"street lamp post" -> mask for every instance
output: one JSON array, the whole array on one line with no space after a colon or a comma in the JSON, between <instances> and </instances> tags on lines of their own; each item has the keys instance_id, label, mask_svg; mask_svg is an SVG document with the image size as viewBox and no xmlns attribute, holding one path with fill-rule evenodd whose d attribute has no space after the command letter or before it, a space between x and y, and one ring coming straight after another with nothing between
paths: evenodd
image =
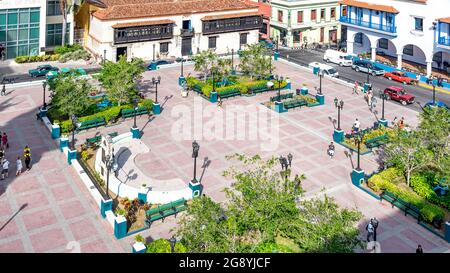
<instances>
[{"instance_id":1,"label":"street lamp post","mask_svg":"<svg viewBox=\"0 0 450 273\"><path fill-rule=\"evenodd\" d=\"M152 77L152 84L155 85L155 102L158 103L158 84L160 84L161 78L160 76L156 77L158 78Z\"/></svg>"},{"instance_id":2,"label":"street lamp post","mask_svg":"<svg viewBox=\"0 0 450 273\"><path fill-rule=\"evenodd\" d=\"M45 98L46 98L46 89L47 83L45 80L43 83L43 109L46 109L47 106Z\"/></svg>"},{"instance_id":3,"label":"street lamp post","mask_svg":"<svg viewBox=\"0 0 450 273\"><path fill-rule=\"evenodd\" d=\"M323 70L322 70L318 73L319 77L319 85L318 94L320 94L321 96L322 92L322 84Z\"/></svg>"},{"instance_id":4,"label":"street lamp post","mask_svg":"<svg viewBox=\"0 0 450 273\"><path fill-rule=\"evenodd\" d=\"M360 164L360 152L361 144L363 136L362 135L360 132L358 132L355 137L356 138L357 146L357 166L356 170L359 171L361 171Z\"/></svg>"},{"instance_id":5,"label":"street lamp post","mask_svg":"<svg viewBox=\"0 0 450 273\"><path fill-rule=\"evenodd\" d=\"M71 149L74 150L75 150L75 131L77 128L78 118L73 114L71 115L72 123L72 136Z\"/></svg>"},{"instance_id":6,"label":"street lamp post","mask_svg":"<svg viewBox=\"0 0 450 273\"><path fill-rule=\"evenodd\" d=\"M340 124L340 112L343 108L344 102L342 99L340 100L336 97L334 100L335 107L338 109L338 126L337 130L340 131L341 131Z\"/></svg>"},{"instance_id":7,"label":"street lamp post","mask_svg":"<svg viewBox=\"0 0 450 273\"><path fill-rule=\"evenodd\" d=\"M106 157L106 165L107 171L106 188L106 194L108 198L110 198L109 191L109 177L111 169L113 169L115 164L114 155L112 155L112 156L108 154ZM111 141L112 143L112 139L110 139Z\"/></svg>"},{"instance_id":8,"label":"street lamp post","mask_svg":"<svg viewBox=\"0 0 450 273\"><path fill-rule=\"evenodd\" d=\"M433 106L436 104L435 89L436 86L434 82L432 82L433 92Z\"/></svg>"},{"instance_id":9,"label":"street lamp post","mask_svg":"<svg viewBox=\"0 0 450 273\"><path fill-rule=\"evenodd\" d=\"M133 101L134 109L134 123L133 128L137 128L136 119L138 107L138 99L136 98L135 97Z\"/></svg>"},{"instance_id":10,"label":"street lamp post","mask_svg":"<svg viewBox=\"0 0 450 273\"><path fill-rule=\"evenodd\" d=\"M196 159L198 156L199 149L200 147L198 143L194 140L194 142L192 144L193 151L192 156L194 159L194 176L192 181L193 183L197 183L198 182L196 178Z\"/></svg>"},{"instance_id":11,"label":"street lamp post","mask_svg":"<svg viewBox=\"0 0 450 273\"><path fill-rule=\"evenodd\" d=\"M169 241L171 248L171 253L174 253L175 251L175 246L177 241L175 237L173 236L167 241Z\"/></svg>"},{"instance_id":12,"label":"street lamp post","mask_svg":"<svg viewBox=\"0 0 450 273\"><path fill-rule=\"evenodd\" d=\"M382 91L380 89L379 93L380 97L382 100L382 115L381 120L385 120L385 101L387 98L387 94L386 94Z\"/></svg>"},{"instance_id":13,"label":"street lamp post","mask_svg":"<svg viewBox=\"0 0 450 273\"><path fill-rule=\"evenodd\" d=\"M183 71L184 73L183 68L184 58L182 58L181 61L181 77L184 77L184 74Z\"/></svg>"},{"instance_id":14,"label":"street lamp post","mask_svg":"<svg viewBox=\"0 0 450 273\"><path fill-rule=\"evenodd\" d=\"M234 70L234 48L232 48L231 51L231 55L232 67L231 65L232 69L232 73Z\"/></svg>"},{"instance_id":15,"label":"street lamp post","mask_svg":"<svg viewBox=\"0 0 450 273\"><path fill-rule=\"evenodd\" d=\"M281 83L282 83L284 79L283 76L278 76L277 74L274 78L278 83L278 93L277 102L280 103L281 101Z\"/></svg>"}]
</instances>

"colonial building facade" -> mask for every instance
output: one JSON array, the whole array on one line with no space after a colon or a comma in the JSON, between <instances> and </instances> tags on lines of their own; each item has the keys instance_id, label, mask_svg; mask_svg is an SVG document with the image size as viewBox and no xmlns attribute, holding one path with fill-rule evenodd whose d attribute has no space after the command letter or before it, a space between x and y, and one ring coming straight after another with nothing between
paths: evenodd
<instances>
[{"instance_id":1,"label":"colonial building facade","mask_svg":"<svg viewBox=\"0 0 450 273\"><path fill-rule=\"evenodd\" d=\"M62 32L63 18L60 7L60 0L2 0L0 3L0 42L5 54L5 58L10 59L22 55L34 55L43 54L47 51L51 51L56 46L62 44ZM73 43L73 15L71 12L67 17L66 42Z\"/></svg>"},{"instance_id":2,"label":"colonial building facade","mask_svg":"<svg viewBox=\"0 0 450 273\"><path fill-rule=\"evenodd\" d=\"M272 11L271 22L271 36L275 39L279 41L284 45L290 47L298 47L303 44L320 43L337 43L340 36L339 11L339 5L337 0L271 0Z\"/></svg>"},{"instance_id":3,"label":"colonial building facade","mask_svg":"<svg viewBox=\"0 0 450 273\"><path fill-rule=\"evenodd\" d=\"M191 55L210 48L219 54L231 53L232 48L236 51L250 44L258 42L259 31L263 24L262 18L257 5L238 0L196 0L186 1L168 0L164 1L150 0L111 0L93 1L87 0L91 7L87 9L90 16L84 16L90 22L84 22L80 19L79 25L84 25L86 37L84 44L92 53L108 60L116 61L120 55L125 55L129 58L157 59L168 57L178 57ZM83 17L82 12L79 17Z\"/></svg>"},{"instance_id":4,"label":"colonial building facade","mask_svg":"<svg viewBox=\"0 0 450 273\"><path fill-rule=\"evenodd\" d=\"M340 22L347 27L347 52L357 54L370 51L372 60L375 60L377 53L390 56L397 58L397 66L400 70L404 60L426 66L426 74L430 75L433 67L449 73L450 63L450 0L367 0L363 1L341 0Z\"/></svg>"}]
</instances>

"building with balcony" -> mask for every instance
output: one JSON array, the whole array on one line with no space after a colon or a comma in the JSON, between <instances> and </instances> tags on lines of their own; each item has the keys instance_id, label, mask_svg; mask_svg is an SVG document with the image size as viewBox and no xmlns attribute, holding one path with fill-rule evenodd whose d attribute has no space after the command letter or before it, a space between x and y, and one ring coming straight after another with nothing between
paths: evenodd
<instances>
[{"instance_id":1,"label":"building with balcony","mask_svg":"<svg viewBox=\"0 0 450 273\"><path fill-rule=\"evenodd\" d=\"M63 18L60 7L60 0L1 0L0 5L0 47L6 59L11 59L21 55L38 55L53 50L55 46L61 45L62 41ZM65 39L70 45L73 41L73 14L69 13L67 17L67 23Z\"/></svg>"},{"instance_id":2,"label":"building with balcony","mask_svg":"<svg viewBox=\"0 0 450 273\"><path fill-rule=\"evenodd\" d=\"M263 17L263 25L261 29L260 30L260 38L263 39L269 39L270 37L270 25L271 9L270 0L245 0L248 2L257 4L259 12Z\"/></svg>"},{"instance_id":3,"label":"building with balcony","mask_svg":"<svg viewBox=\"0 0 450 273\"><path fill-rule=\"evenodd\" d=\"M98 57L116 61L120 55L125 55L129 58L137 57L147 60L153 59L188 56L207 49L214 49L217 54L229 54L233 48L235 52L249 44L258 42L258 35L263 23L257 5L238 0L191 0L187 1L171 0L162 1L154 0L86 0L89 7L84 10L77 19L78 25L84 29L85 34L84 44L86 48Z\"/></svg>"},{"instance_id":4,"label":"building with balcony","mask_svg":"<svg viewBox=\"0 0 450 273\"><path fill-rule=\"evenodd\" d=\"M337 0L271 0L272 11L270 23L271 25L271 36L273 40L278 40L280 44L289 47L299 47L304 44L319 43L324 44L333 43L337 43L341 34L341 30L339 22L339 5Z\"/></svg>"},{"instance_id":5,"label":"building with balcony","mask_svg":"<svg viewBox=\"0 0 450 273\"><path fill-rule=\"evenodd\" d=\"M416 67L425 74L431 75L433 69L448 73L450 66L449 28L450 0L368 0L362 1L346 0L340 2L340 23L347 28L347 52L357 54L368 53L374 62L378 56L384 58L390 58L392 62L398 69L402 69L406 63Z\"/></svg>"}]
</instances>

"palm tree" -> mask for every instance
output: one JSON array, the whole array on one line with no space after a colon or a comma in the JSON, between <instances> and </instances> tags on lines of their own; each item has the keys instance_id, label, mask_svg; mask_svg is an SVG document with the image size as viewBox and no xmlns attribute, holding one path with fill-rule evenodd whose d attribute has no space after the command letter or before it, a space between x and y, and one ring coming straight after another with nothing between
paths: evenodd
<instances>
[{"instance_id":1,"label":"palm tree","mask_svg":"<svg viewBox=\"0 0 450 273\"><path fill-rule=\"evenodd\" d=\"M63 16L62 37L62 46L66 45L65 44L65 40L67 25L67 15L71 12L69 11L73 11L74 15L78 12L80 8L86 0L60 0L60 6L61 12Z\"/></svg>"}]
</instances>

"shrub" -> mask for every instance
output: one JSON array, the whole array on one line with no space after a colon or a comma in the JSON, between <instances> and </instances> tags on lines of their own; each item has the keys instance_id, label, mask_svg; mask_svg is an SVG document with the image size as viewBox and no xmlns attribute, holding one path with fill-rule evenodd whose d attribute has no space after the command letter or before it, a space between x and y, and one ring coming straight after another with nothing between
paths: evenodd
<instances>
[{"instance_id":1,"label":"shrub","mask_svg":"<svg viewBox=\"0 0 450 273\"><path fill-rule=\"evenodd\" d=\"M144 243L145 241L146 240L142 237L144 236L138 235L136 236L135 237L135 241L138 242Z\"/></svg>"},{"instance_id":2,"label":"shrub","mask_svg":"<svg viewBox=\"0 0 450 273\"><path fill-rule=\"evenodd\" d=\"M42 55L24 56L18 56L14 59L18 63L27 63L36 62L49 61L49 60L53 61L58 60L60 56L57 54L53 55Z\"/></svg>"},{"instance_id":3,"label":"shrub","mask_svg":"<svg viewBox=\"0 0 450 273\"><path fill-rule=\"evenodd\" d=\"M412 190L402 188L386 179L383 175L384 171L381 173L373 176L369 178L368 183L369 187L375 191L386 190L396 195L405 202L410 203L418 208L419 208L421 215L425 221L431 223L434 221L438 221L442 220L445 214L444 210L437 206L427 202L426 199L420 196ZM416 185L423 183L421 180L416 178Z\"/></svg>"},{"instance_id":4,"label":"shrub","mask_svg":"<svg viewBox=\"0 0 450 273\"><path fill-rule=\"evenodd\" d=\"M125 214L125 210L121 209L122 208L117 207L115 211L116 216L117 215L121 215L124 216Z\"/></svg>"},{"instance_id":5,"label":"shrub","mask_svg":"<svg viewBox=\"0 0 450 273\"><path fill-rule=\"evenodd\" d=\"M90 160L89 159L91 156L87 150L85 150L81 152L81 156L84 161Z\"/></svg>"},{"instance_id":6,"label":"shrub","mask_svg":"<svg viewBox=\"0 0 450 273\"><path fill-rule=\"evenodd\" d=\"M429 199L434 195L436 195L436 194L433 190L430 184L427 183L426 178L420 175L412 175L410 179L410 185L413 190L420 196L428 200Z\"/></svg>"},{"instance_id":7,"label":"shrub","mask_svg":"<svg viewBox=\"0 0 450 273\"><path fill-rule=\"evenodd\" d=\"M167 239L158 239L146 245L147 248L146 253L171 253L171 249L170 244ZM180 242L177 242L174 249L175 253L186 253L187 251L186 247Z\"/></svg>"},{"instance_id":8,"label":"shrub","mask_svg":"<svg viewBox=\"0 0 450 273\"><path fill-rule=\"evenodd\" d=\"M55 47L54 52L61 55L66 53L73 52L79 50L83 50L83 48L82 46L78 44L73 44L75 45L69 45L59 46Z\"/></svg>"}]
</instances>

